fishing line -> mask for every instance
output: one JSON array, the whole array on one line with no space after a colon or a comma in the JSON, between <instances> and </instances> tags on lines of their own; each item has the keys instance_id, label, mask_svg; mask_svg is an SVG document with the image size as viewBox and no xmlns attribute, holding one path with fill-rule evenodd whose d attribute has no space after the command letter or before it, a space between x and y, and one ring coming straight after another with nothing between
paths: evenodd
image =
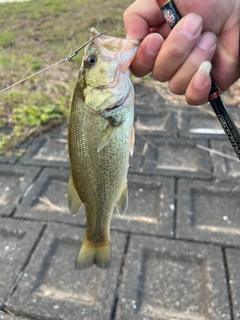
<instances>
[{"instance_id":1,"label":"fishing line","mask_svg":"<svg viewBox=\"0 0 240 320\"><path fill-rule=\"evenodd\" d=\"M31 75L26 77L27 78L22 79L15 83L0 90L0 94L1 93L8 90L13 87L29 79L30 78L35 76L57 65L63 62L67 61L71 61L79 52L81 50L87 45L91 42L97 38L102 35L106 35L108 33L106 32L102 32L97 35L93 37L86 42L80 47L71 55L54 63L55 64L50 65L35 73Z\"/></svg>"}]
</instances>

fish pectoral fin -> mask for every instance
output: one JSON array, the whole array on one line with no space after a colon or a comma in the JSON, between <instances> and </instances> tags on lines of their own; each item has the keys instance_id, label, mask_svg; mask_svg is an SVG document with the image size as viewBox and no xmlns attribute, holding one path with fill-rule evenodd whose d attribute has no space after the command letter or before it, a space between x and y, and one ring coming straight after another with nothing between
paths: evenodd
<instances>
[{"instance_id":1,"label":"fish pectoral fin","mask_svg":"<svg viewBox=\"0 0 240 320\"><path fill-rule=\"evenodd\" d=\"M87 240L85 235L85 237L83 241L78 255L75 262L75 269L82 270L86 269L90 267L95 264L98 268L103 269L107 269L110 267L111 259L111 242L109 238L105 243L99 244L95 244L94 242Z\"/></svg>"},{"instance_id":2,"label":"fish pectoral fin","mask_svg":"<svg viewBox=\"0 0 240 320\"><path fill-rule=\"evenodd\" d=\"M130 138L130 146L129 148L130 154L132 157L133 153L135 140L135 130L133 125L132 128Z\"/></svg>"},{"instance_id":3,"label":"fish pectoral fin","mask_svg":"<svg viewBox=\"0 0 240 320\"><path fill-rule=\"evenodd\" d=\"M97 148L97 152L99 152L108 144L115 134L117 129L117 126L113 126L110 122L102 133L102 135Z\"/></svg>"},{"instance_id":4,"label":"fish pectoral fin","mask_svg":"<svg viewBox=\"0 0 240 320\"><path fill-rule=\"evenodd\" d=\"M69 181L68 186L68 208L70 212L73 215L75 215L80 209L82 205L82 202L80 198L79 197L77 192L72 178L72 174L70 173Z\"/></svg>"},{"instance_id":5,"label":"fish pectoral fin","mask_svg":"<svg viewBox=\"0 0 240 320\"><path fill-rule=\"evenodd\" d=\"M127 209L128 205L128 192L127 183L126 183L123 190L121 195L117 203L116 202L116 207L119 214L122 216L124 215Z\"/></svg>"}]
</instances>

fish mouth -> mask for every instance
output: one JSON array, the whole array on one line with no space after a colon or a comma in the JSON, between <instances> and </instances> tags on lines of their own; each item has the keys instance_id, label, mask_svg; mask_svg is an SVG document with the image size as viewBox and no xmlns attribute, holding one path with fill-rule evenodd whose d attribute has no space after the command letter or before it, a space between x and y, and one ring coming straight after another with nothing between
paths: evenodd
<instances>
[{"instance_id":1,"label":"fish mouth","mask_svg":"<svg viewBox=\"0 0 240 320\"><path fill-rule=\"evenodd\" d=\"M125 103L128 99L130 95L131 89L131 85L130 80L127 80L126 82L126 86L124 91L122 95L122 97L120 97L120 99L113 104L110 105L105 108L102 113L106 113L105 112L109 113L113 112L116 113L120 111L125 105Z\"/></svg>"},{"instance_id":2,"label":"fish mouth","mask_svg":"<svg viewBox=\"0 0 240 320\"><path fill-rule=\"evenodd\" d=\"M103 113L107 112L108 113L113 112L117 112L121 110L124 105L125 101L128 99L130 91L128 89L127 93L125 93L121 99L112 105L107 107L107 108L103 110Z\"/></svg>"},{"instance_id":3,"label":"fish mouth","mask_svg":"<svg viewBox=\"0 0 240 320\"><path fill-rule=\"evenodd\" d=\"M107 108L103 111L105 111L109 112L119 108L122 107L123 104L119 104L121 105L115 105L112 107Z\"/></svg>"}]
</instances>

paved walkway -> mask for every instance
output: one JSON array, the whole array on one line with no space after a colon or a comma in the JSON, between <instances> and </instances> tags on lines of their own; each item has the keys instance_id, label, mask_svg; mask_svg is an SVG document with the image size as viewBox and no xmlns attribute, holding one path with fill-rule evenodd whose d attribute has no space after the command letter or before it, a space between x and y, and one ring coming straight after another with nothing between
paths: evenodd
<instances>
[{"instance_id":1,"label":"paved walkway","mask_svg":"<svg viewBox=\"0 0 240 320\"><path fill-rule=\"evenodd\" d=\"M83 271L74 271L74 262L84 234L86 221L84 211L74 217L67 212L67 185L69 170L67 147L67 126L62 126L54 129L20 147L14 156L0 158L0 319L94 320L240 320L240 186L240 162L208 152L202 148L212 148L234 156L229 143L214 117L195 108L168 105L156 91L138 84L136 88L136 143L129 173L129 208L123 219L114 213L111 231L113 251L111 268L105 271L94 268ZM236 106L230 106L231 113L239 120L240 113ZM211 110L208 105L203 110Z\"/></svg>"}]
</instances>

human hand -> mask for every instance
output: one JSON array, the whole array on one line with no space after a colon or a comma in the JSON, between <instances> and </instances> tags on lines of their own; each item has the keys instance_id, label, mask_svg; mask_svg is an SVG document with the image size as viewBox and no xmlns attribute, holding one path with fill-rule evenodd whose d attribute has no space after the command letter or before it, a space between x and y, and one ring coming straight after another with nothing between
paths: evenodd
<instances>
[{"instance_id":1,"label":"human hand","mask_svg":"<svg viewBox=\"0 0 240 320\"><path fill-rule=\"evenodd\" d=\"M188 103L198 105L207 102L211 84L209 63L200 64L205 61L209 61L213 64L211 74L220 91L225 91L240 77L239 46L240 6L240 0L203 0L201 1L175 0L176 5L183 18L171 31L164 19L163 15L160 10L160 0L137 0L124 12L124 21L127 37L134 39L141 39L142 41L135 58L132 63L131 68L133 74L140 77L145 75L152 71L153 76L158 80L162 82L169 81L169 87L172 92L178 94L185 94Z\"/></svg>"}]
</instances>

